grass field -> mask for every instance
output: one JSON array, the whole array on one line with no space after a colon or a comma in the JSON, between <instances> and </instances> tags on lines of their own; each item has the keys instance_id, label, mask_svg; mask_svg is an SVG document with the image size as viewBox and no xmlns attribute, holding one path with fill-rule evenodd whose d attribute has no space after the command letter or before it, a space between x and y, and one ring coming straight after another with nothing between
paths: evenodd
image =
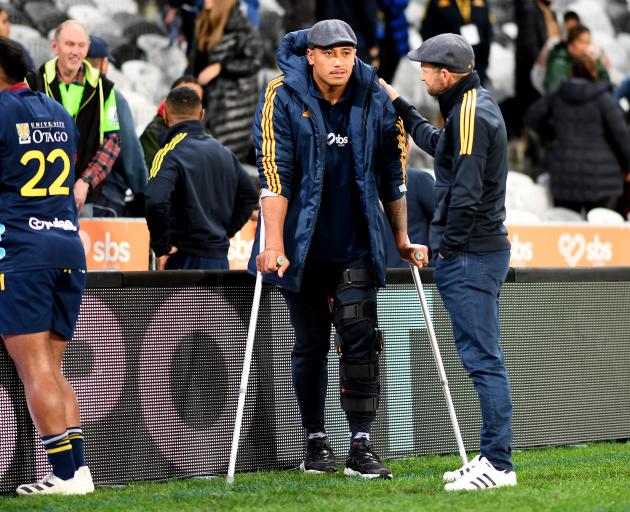
<instances>
[{"instance_id":1,"label":"grass field","mask_svg":"<svg viewBox=\"0 0 630 512\"><path fill-rule=\"evenodd\" d=\"M442 473L459 465L458 457L431 456L389 461L395 477L392 481L365 481L344 477L342 473L324 476L303 474L298 471L268 472L237 474L235 485L228 486L223 478L182 480L165 483L141 483L118 488L98 488L94 494L83 497L34 497L18 498L0 496L0 511L84 511L95 512L121 510L132 512L163 511L311 511L480 511L514 512L521 511L630 511L630 443L599 443L588 446L557 448L520 452L515 454L519 483L517 487L481 492L445 493L441 480Z\"/></svg>"}]
</instances>

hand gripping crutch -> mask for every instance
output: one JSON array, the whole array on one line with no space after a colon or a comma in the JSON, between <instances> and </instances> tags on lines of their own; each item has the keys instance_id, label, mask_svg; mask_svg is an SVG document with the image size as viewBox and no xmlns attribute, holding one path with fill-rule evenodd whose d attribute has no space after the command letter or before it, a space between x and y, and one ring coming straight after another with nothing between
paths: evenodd
<instances>
[{"instance_id":1,"label":"hand gripping crutch","mask_svg":"<svg viewBox=\"0 0 630 512\"><path fill-rule=\"evenodd\" d=\"M256 328L262 288L262 273L258 271L256 277L254 295L247 337L244 361L239 391L239 395L229 463L226 481L229 485L234 482L235 466L239 442L249 376ZM260 243L260 254L265 250L265 227L262 215L262 206L259 213L260 233L259 239Z\"/></svg>"},{"instance_id":2,"label":"hand gripping crutch","mask_svg":"<svg viewBox=\"0 0 630 512\"><path fill-rule=\"evenodd\" d=\"M410 264L415 285L420 301L430 339L433 354L445 398L447 403L448 409L460 456L464 466L468 463L467 457L460 430L449 388L447 379L434 330L431 317L428 308L418 268ZM414 257L418 260L424 259L424 255L419 251Z\"/></svg>"}]
</instances>

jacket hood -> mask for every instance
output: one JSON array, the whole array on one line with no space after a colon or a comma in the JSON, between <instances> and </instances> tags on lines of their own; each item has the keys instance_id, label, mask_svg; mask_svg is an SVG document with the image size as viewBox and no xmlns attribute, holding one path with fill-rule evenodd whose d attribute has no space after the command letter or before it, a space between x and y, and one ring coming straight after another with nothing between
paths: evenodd
<instances>
[{"instance_id":1,"label":"jacket hood","mask_svg":"<svg viewBox=\"0 0 630 512\"><path fill-rule=\"evenodd\" d=\"M602 81L592 81L582 78L572 78L561 83L558 89L557 94L565 100L571 103L585 103L604 93L613 91L610 83Z\"/></svg>"},{"instance_id":2,"label":"jacket hood","mask_svg":"<svg viewBox=\"0 0 630 512\"><path fill-rule=\"evenodd\" d=\"M311 70L306 57L306 51L308 47L307 40L308 29L287 33L282 40L276 54L278 65L285 76L284 83L299 93L304 94L308 94L308 81ZM367 89L372 86L379 87L375 80L374 68L364 63L360 59L356 58L352 73L351 79L357 84Z\"/></svg>"}]
</instances>

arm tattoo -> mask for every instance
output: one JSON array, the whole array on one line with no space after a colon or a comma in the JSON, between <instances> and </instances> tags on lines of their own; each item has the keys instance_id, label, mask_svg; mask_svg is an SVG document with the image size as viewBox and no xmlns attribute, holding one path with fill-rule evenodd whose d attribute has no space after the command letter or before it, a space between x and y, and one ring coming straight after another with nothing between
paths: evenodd
<instances>
[{"instance_id":1,"label":"arm tattoo","mask_svg":"<svg viewBox=\"0 0 630 512\"><path fill-rule=\"evenodd\" d=\"M394 234L400 232L407 232L407 212L406 197L404 196L394 202L383 203L384 209L387 215L391 227Z\"/></svg>"}]
</instances>

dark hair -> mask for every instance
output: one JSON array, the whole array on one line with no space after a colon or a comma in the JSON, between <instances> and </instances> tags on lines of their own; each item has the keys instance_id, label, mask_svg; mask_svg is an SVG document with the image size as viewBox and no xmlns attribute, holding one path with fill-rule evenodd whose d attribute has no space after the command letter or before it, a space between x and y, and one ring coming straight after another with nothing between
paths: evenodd
<instances>
[{"instance_id":1,"label":"dark hair","mask_svg":"<svg viewBox=\"0 0 630 512\"><path fill-rule=\"evenodd\" d=\"M197 79L192 75L190 75L186 74L176 79L172 84L170 88L170 90L171 90L179 86L180 84L185 83L191 83L198 84L200 85Z\"/></svg>"},{"instance_id":2,"label":"dark hair","mask_svg":"<svg viewBox=\"0 0 630 512\"><path fill-rule=\"evenodd\" d=\"M591 81L595 81L599 80L599 71L595 59L588 55L581 55L573 58L571 69L571 76L577 78L583 78Z\"/></svg>"},{"instance_id":3,"label":"dark hair","mask_svg":"<svg viewBox=\"0 0 630 512\"><path fill-rule=\"evenodd\" d=\"M6 76L7 80L13 83L22 82L25 78L28 71L28 67L23 48L16 42L4 37L0 37L0 67Z\"/></svg>"},{"instance_id":4,"label":"dark hair","mask_svg":"<svg viewBox=\"0 0 630 512\"><path fill-rule=\"evenodd\" d=\"M575 41L578 37L584 33L590 33L590 31L585 25L579 24L578 25L570 29L567 36L567 45L569 45Z\"/></svg>"},{"instance_id":5,"label":"dark hair","mask_svg":"<svg viewBox=\"0 0 630 512\"><path fill-rule=\"evenodd\" d=\"M580 17L575 11L569 10L565 12L563 16L563 20L565 23L569 20L574 20L580 23Z\"/></svg>"},{"instance_id":6,"label":"dark hair","mask_svg":"<svg viewBox=\"0 0 630 512\"><path fill-rule=\"evenodd\" d=\"M202 106L200 97L192 88L181 86L170 91L166 99L167 109L174 114L180 116L197 115Z\"/></svg>"}]
</instances>

